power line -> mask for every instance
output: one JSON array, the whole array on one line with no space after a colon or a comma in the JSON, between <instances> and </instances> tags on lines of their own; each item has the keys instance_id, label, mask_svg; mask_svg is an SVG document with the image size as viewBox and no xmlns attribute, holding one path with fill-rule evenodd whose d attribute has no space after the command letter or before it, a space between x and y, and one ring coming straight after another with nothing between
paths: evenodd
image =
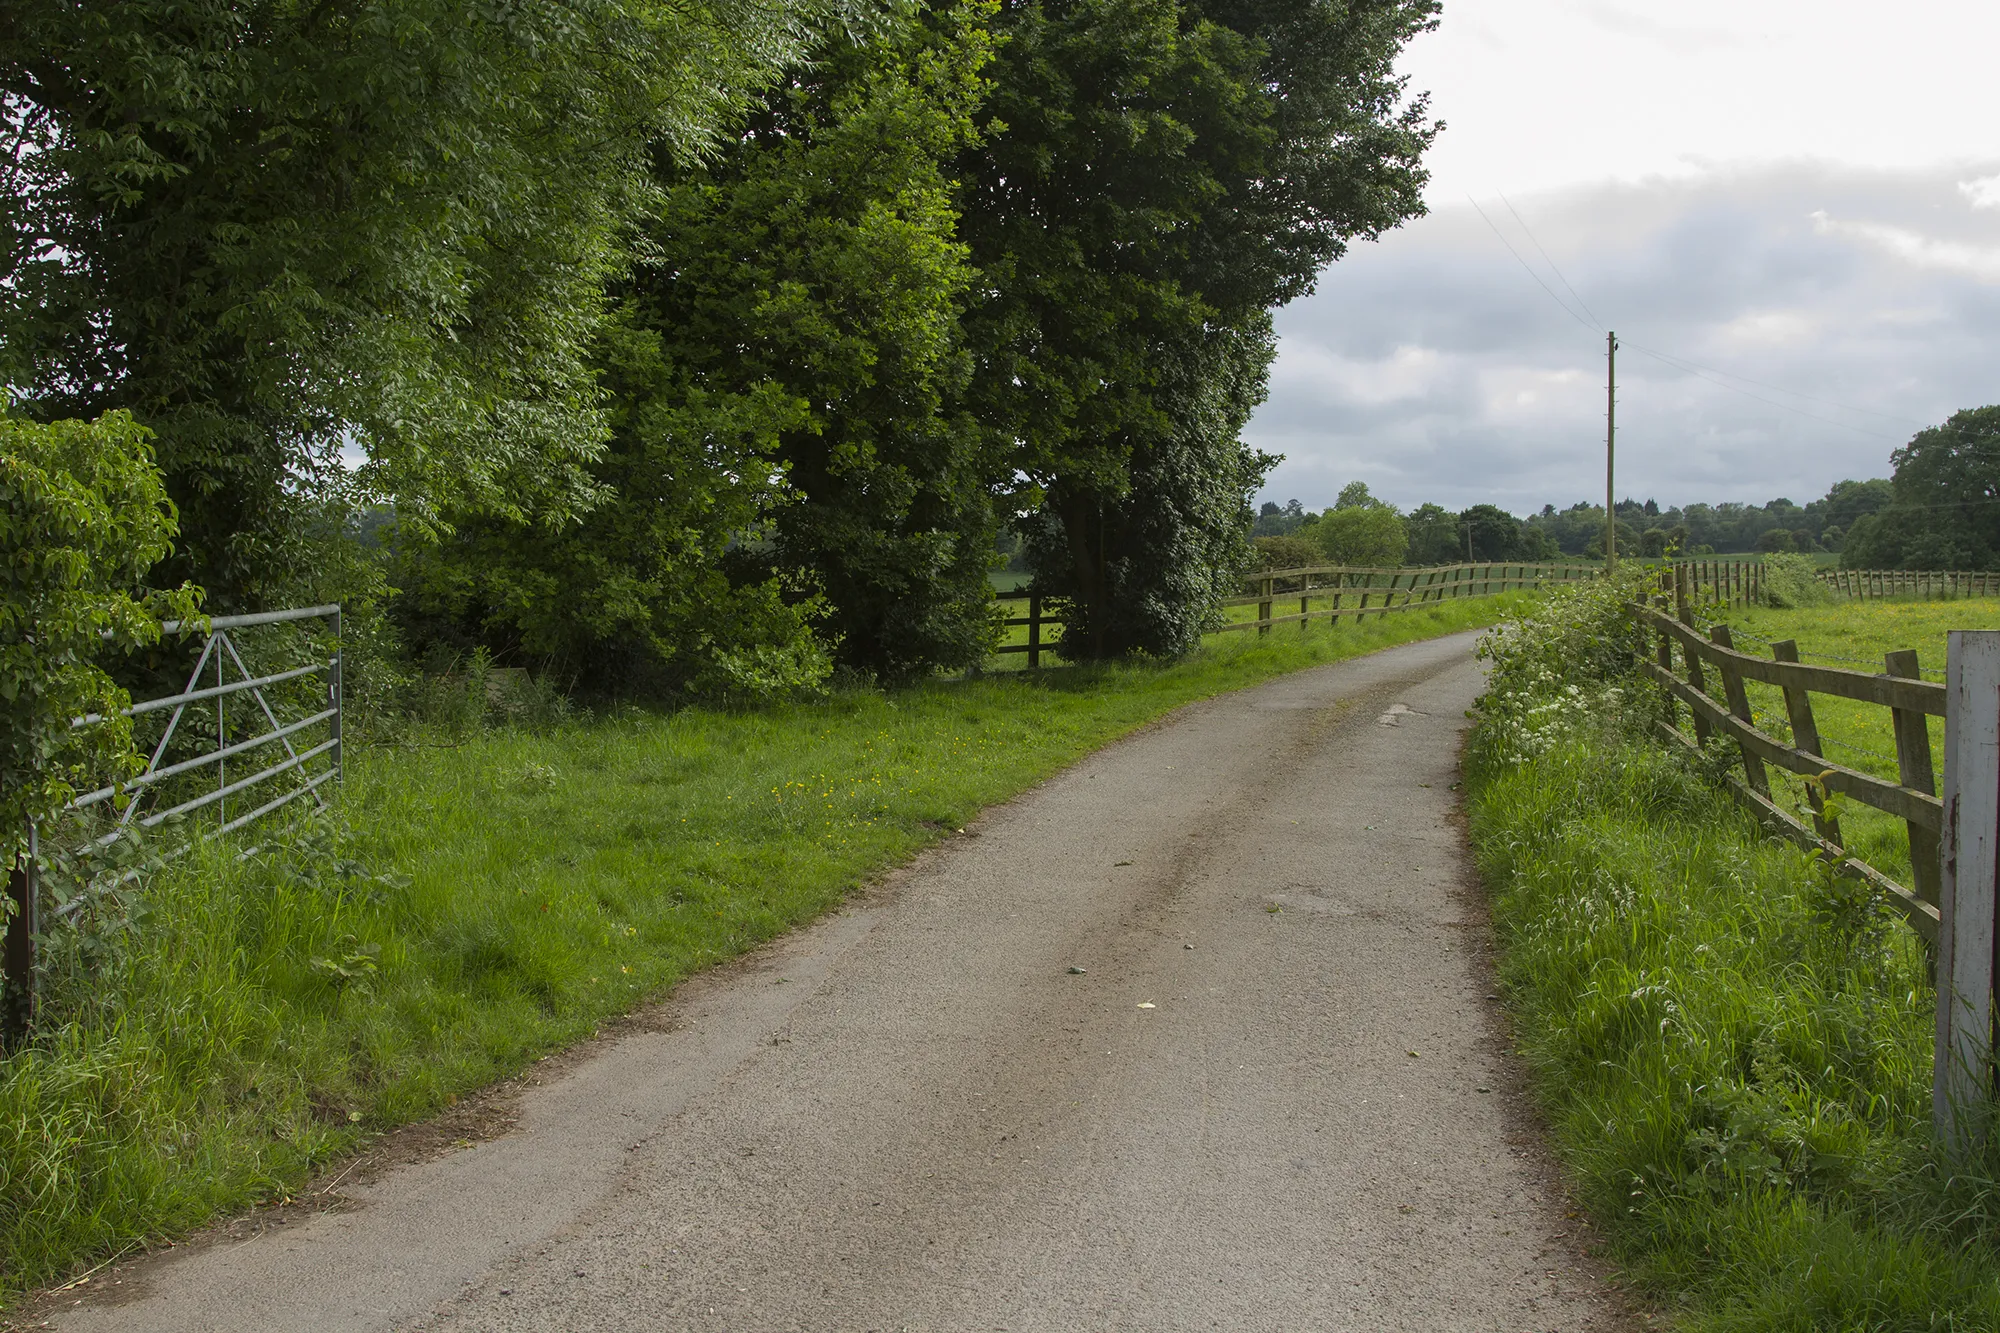
<instances>
[{"instance_id":1,"label":"power line","mask_svg":"<svg viewBox=\"0 0 2000 1333\"><path fill-rule=\"evenodd\" d=\"M1560 269L1504 193L1500 193L1500 197L1544 260L1579 306L1602 331L1603 326Z\"/></svg>"},{"instance_id":2,"label":"power line","mask_svg":"<svg viewBox=\"0 0 2000 1333\"><path fill-rule=\"evenodd\" d=\"M1813 413L1789 404L1770 399L1714 378L1693 367L1693 363L1688 363L1637 344L1627 344L1632 348L1686 374L1768 405L1874 438L1894 441L1896 437L1887 436Z\"/></svg>"},{"instance_id":3,"label":"power line","mask_svg":"<svg viewBox=\"0 0 2000 1333\"><path fill-rule=\"evenodd\" d=\"M1535 281L1573 319L1586 328L1595 328L1594 324L1572 310L1522 257L1473 197L1468 194L1468 200L1508 250Z\"/></svg>"},{"instance_id":4,"label":"power line","mask_svg":"<svg viewBox=\"0 0 2000 1333\"><path fill-rule=\"evenodd\" d=\"M1864 408L1791 389L1706 365L1675 355L1672 359L1683 362L1686 366L1812 401L1849 411L1913 425L1923 428L1925 424L1920 419ZM1648 349L1638 348L1655 355L1659 354Z\"/></svg>"}]
</instances>

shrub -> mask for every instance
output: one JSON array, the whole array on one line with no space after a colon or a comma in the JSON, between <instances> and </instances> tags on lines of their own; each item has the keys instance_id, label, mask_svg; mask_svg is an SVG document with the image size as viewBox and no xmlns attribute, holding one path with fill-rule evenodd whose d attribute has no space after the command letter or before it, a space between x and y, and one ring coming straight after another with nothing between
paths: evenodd
<instances>
[{"instance_id":1,"label":"shrub","mask_svg":"<svg viewBox=\"0 0 2000 1333\"><path fill-rule=\"evenodd\" d=\"M97 662L106 645L131 649L158 642L161 619L195 617L201 594L188 584L171 592L145 592L139 585L147 570L167 553L177 521L151 452L148 432L124 412L112 412L91 423L69 419L41 425L0 414L0 682L0 835L9 865L21 847L27 822L58 810L83 787L137 770L129 720L119 715L130 699ZM95 712L106 720L100 725L73 730L72 719Z\"/></svg>"},{"instance_id":2,"label":"shrub","mask_svg":"<svg viewBox=\"0 0 2000 1333\"><path fill-rule=\"evenodd\" d=\"M1624 716L1618 704L1634 694L1647 645L1645 636L1625 607L1641 590L1648 571L1630 564L1601 579L1549 588L1540 599L1513 613L1480 641L1479 656L1493 663L1487 693L1479 699L1480 744L1513 764L1534 758L1582 726L1600 717Z\"/></svg>"},{"instance_id":3,"label":"shrub","mask_svg":"<svg viewBox=\"0 0 2000 1333\"><path fill-rule=\"evenodd\" d=\"M1324 552L1312 541L1294 536L1268 536L1253 538L1253 568L1261 570L1280 569L1296 569L1324 564L1326 558Z\"/></svg>"},{"instance_id":4,"label":"shrub","mask_svg":"<svg viewBox=\"0 0 2000 1333\"><path fill-rule=\"evenodd\" d=\"M1764 597L1769 605L1779 608L1796 608L1824 604L1834 600L1835 593L1816 578L1816 563L1807 556L1795 554L1778 554L1766 557L1764 574Z\"/></svg>"},{"instance_id":5,"label":"shrub","mask_svg":"<svg viewBox=\"0 0 2000 1333\"><path fill-rule=\"evenodd\" d=\"M1319 544L1328 559L1335 564L1368 567L1394 567L1402 564L1409 548L1409 538L1402 518L1394 508L1384 505L1355 505L1328 511L1302 529L1300 536L1309 536Z\"/></svg>"}]
</instances>

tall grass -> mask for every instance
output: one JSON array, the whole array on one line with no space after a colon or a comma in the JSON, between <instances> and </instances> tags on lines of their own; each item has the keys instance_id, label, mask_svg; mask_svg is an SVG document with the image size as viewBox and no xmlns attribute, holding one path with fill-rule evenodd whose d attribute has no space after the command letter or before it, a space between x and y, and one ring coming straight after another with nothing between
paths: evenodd
<instances>
[{"instance_id":1,"label":"tall grass","mask_svg":"<svg viewBox=\"0 0 2000 1333\"><path fill-rule=\"evenodd\" d=\"M1672 755L1644 737L1649 696L1605 661L1566 671L1525 642L1588 630L1607 605L1578 605L1513 632L1467 766L1471 833L1502 946L1502 977L1517 1036L1576 1187L1633 1279L1697 1330L1989 1330L2000 1324L2000 1156L1948 1165L1931 1142L1929 1092L1934 999L1922 943L1879 901L1762 832L1718 788L1701 760ZM1557 722L1535 709L1552 698L1568 701Z\"/></svg>"},{"instance_id":2,"label":"tall grass","mask_svg":"<svg viewBox=\"0 0 2000 1333\"><path fill-rule=\"evenodd\" d=\"M0 1292L46 1283L118 1249L181 1232L220 1212L281 1195L373 1133L435 1112L453 1096L501 1077L692 973L814 917L872 876L1087 752L1187 701L1401 642L1488 623L1513 600L1493 598L1331 629L1222 637L1184 662L1022 672L746 710L624 711L462 734L463 744L356 749L340 820L304 821L240 864L232 847L207 846L129 895L101 900L83 929L55 940L47 1022L34 1044L0 1066Z\"/></svg>"}]
</instances>

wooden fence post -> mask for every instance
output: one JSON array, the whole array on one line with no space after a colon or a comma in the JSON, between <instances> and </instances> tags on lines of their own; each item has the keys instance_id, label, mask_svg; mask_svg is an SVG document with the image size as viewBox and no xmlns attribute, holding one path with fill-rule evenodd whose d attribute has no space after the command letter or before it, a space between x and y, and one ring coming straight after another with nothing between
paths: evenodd
<instances>
[{"instance_id":1,"label":"wooden fence post","mask_svg":"<svg viewBox=\"0 0 2000 1333\"><path fill-rule=\"evenodd\" d=\"M1950 631L1948 645L1939 943L1937 961L1937 1028L1934 1062L1933 1118L1940 1138L1954 1150L1965 1150L1983 1137L1992 1089L1992 1040L1996 878L2000 871L2000 631Z\"/></svg>"},{"instance_id":2,"label":"wooden fence post","mask_svg":"<svg viewBox=\"0 0 2000 1333\"><path fill-rule=\"evenodd\" d=\"M1793 746L1824 759L1823 743L1818 732L1808 690L1785 685L1783 694L1793 735ZM1807 787L1809 805L1813 811L1815 830L1820 837L1836 845L1845 846L1837 821L1824 815L1824 797L1817 784L1809 783ZM1779 662L1796 663L1800 660L1795 640L1784 640L1771 644L1773 658ZM1923 726L1922 716L1918 715L1918 726Z\"/></svg>"},{"instance_id":3,"label":"wooden fence post","mask_svg":"<svg viewBox=\"0 0 2000 1333\"><path fill-rule=\"evenodd\" d=\"M1901 785L1933 796L1936 792L1936 778L1926 716L1919 711L1891 709ZM1907 824L1913 888L1919 897L1934 905L1939 903L1939 838L1937 833L1912 821ZM1916 650L1903 650L1885 654L1886 673L1893 677L1922 679Z\"/></svg>"},{"instance_id":4,"label":"wooden fence post","mask_svg":"<svg viewBox=\"0 0 2000 1333\"><path fill-rule=\"evenodd\" d=\"M1310 628L1310 601L1311 573L1309 569L1300 575L1300 628L1303 633Z\"/></svg>"},{"instance_id":5,"label":"wooden fence post","mask_svg":"<svg viewBox=\"0 0 2000 1333\"><path fill-rule=\"evenodd\" d=\"M1724 658L1716 664L1722 679L1726 700L1731 713L1744 723L1754 725L1752 711L1748 702L1746 689L1740 672ZM1748 785L1759 795L1769 797L1769 785L1763 762L1747 744L1738 743ZM1710 639L1719 646L1733 651L1733 638L1729 626L1717 624L1710 629Z\"/></svg>"},{"instance_id":6,"label":"wooden fence post","mask_svg":"<svg viewBox=\"0 0 2000 1333\"><path fill-rule=\"evenodd\" d=\"M1707 689L1701 655L1692 644L1683 643L1683 655L1686 668L1685 675L1688 682L1698 691L1706 693ZM1711 734L1710 722L1698 711L1691 709L1693 726L1695 731L1697 742L1705 746ZM1677 618L1692 631L1694 627L1694 616L1691 607L1680 593L1682 589L1677 585L1676 591L1679 602Z\"/></svg>"},{"instance_id":7,"label":"wooden fence post","mask_svg":"<svg viewBox=\"0 0 2000 1333\"><path fill-rule=\"evenodd\" d=\"M1269 634L1273 606L1272 602L1274 579L1267 575L1261 579L1259 587L1260 600L1258 606L1259 636Z\"/></svg>"},{"instance_id":8,"label":"wooden fence post","mask_svg":"<svg viewBox=\"0 0 2000 1333\"><path fill-rule=\"evenodd\" d=\"M32 1032L36 1006L36 937L39 932L35 829L30 823L23 852L10 867L7 893L11 911L0 947L0 978L4 978L4 993L0 993L0 1048L10 1052L18 1049Z\"/></svg>"},{"instance_id":9,"label":"wooden fence post","mask_svg":"<svg viewBox=\"0 0 2000 1333\"><path fill-rule=\"evenodd\" d=\"M1667 673L1672 674L1672 655L1673 639L1665 629L1656 630L1658 640L1656 654L1658 665ZM1678 726L1677 700L1671 688L1662 683L1665 719L1670 726ZM1653 600L1656 608L1663 612L1667 609L1667 598L1662 594L1656 594Z\"/></svg>"}]
</instances>

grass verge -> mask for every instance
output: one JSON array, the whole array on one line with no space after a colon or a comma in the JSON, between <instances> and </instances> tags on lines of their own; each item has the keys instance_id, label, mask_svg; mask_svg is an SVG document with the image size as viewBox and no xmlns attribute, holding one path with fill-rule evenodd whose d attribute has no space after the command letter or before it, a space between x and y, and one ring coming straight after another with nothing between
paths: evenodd
<instances>
[{"instance_id":1,"label":"grass verge","mask_svg":"<svg viewBox=\"0 0 2000 1333\"><path fill-rule=\"evenodd\" d=\"M1929 1095L1933 1001L1922 943L1884 907L1794 849L1767 838L1693 760L1669 753L1642 737L1653 692L1616 668L1616 651L1591 662L1576 643L1617 641L1614 601L1587 606L1588 592L1503 642L1467 770L1471 834L1502 947L1501 973L1518 1040L1576 1188L1634 1281L1699 1333L2000 1329L2000 1158L1946 1165L1931 1146Z\"/></svg>"},{"instance_id":2,"label":"grass verge","mask_svg":"<svg viewBox=\"0 0 2000 1333\"><path fill-rule=\"evenodd\" d=\"M1182 704L1311 666L1491 622L1518 598L1492 598L1330 629L1219 636L1183 662L1018 672L743 711L623 712L565 723L547 732L486 731L459 748L359 749L350 757L344 828L308 820L246 862L213 848L161 872L144 891L102 904L51 952L50 1020L33 1044L0 1066L0 1287L8 1294L59 1279L102 1256L191 1229L221 1212L284 1195L316 1168L382 1130L432 1114L456 1094L504 1076L694 972L813 918L872 876L1083 755Z\"/></svg>"}]
</instances>

